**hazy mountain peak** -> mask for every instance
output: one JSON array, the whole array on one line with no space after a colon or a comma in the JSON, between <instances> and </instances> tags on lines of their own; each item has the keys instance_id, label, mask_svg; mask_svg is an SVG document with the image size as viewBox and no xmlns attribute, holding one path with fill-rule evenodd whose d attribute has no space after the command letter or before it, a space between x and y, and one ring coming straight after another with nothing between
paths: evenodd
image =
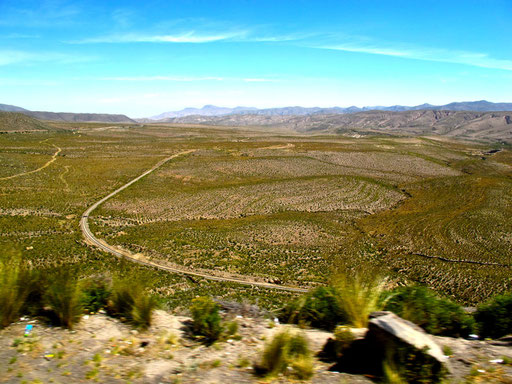
<instances>
[{"instance_id":1,"label":"hazy mountain peak","mask_svg":"<svg viewBox=\"0 0 512 384\"><path fill-rule=\"evenodd\" d=\"M481 112L498 111L512 111L512 103L494 103L483 100L478 101L466 102L454 102L444 105L437 106L427 103L415 106L404 106L400 105L386 106L367 106L360 108L355 106L345 107L330 107L326 108L318 107L308 107L294 106L260 109L253 107L237 107L233 108L223 107L208 104L200 108L186 108L179 111L172 111L164 113L148 118L152 120L160 120L183 117L194 115L201 116L220 116L238 114L248 114L274 116L280 116L320 114L342 114L373 110L401 112L401 111L418 110L442 110L465 111Z\"/></svg>"}]
</instances>

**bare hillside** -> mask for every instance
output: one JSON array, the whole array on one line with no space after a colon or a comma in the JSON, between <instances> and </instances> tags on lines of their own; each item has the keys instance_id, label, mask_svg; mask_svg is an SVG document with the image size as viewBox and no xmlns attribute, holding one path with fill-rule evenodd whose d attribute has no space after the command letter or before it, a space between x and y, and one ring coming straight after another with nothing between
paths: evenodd
<instances>
[{"instance_id":1,"label":"bare hillside","mask_svg":"<svg viewBox=\"0 0 512 384\"><path fill-rule=\"evenodd\" d=\"M213 117L201 116L190 116L165 120L172 123L190 123L210 125L241 126L251 126L285 128L302 133L379 133L425 135L435 134L463 138L512 142L512 112L478 112L456 111L419 110L417 111L394 112L386 111L370 111L351 114L317 114L301 116L234 115Z\"/></svg>"},{"instance_id":2,"label":"bare hillside","mask_svg":"<svg viewBox=\"0 0 512 384\"><path fill-rule=\"evenodd\" d=\"M55 130L55 128L50 127L42 122L21 113L13 112L0 112L0 132L29 132L44 131Z\"/></svg>"},{"instance_id":3,"label":"bare hillside","mask_svg":"<svg viewBox=\"0 0 512 384\"><path fill-rule=\"evenodd\" d=\"M61 113L37 111L26 111L22 112L29 116L33 117L40 120L56 121L75 122L98 122L121 123L132 123L136 122L125 115L107 114L83 113Z\"/></svg>"}]
</instances>

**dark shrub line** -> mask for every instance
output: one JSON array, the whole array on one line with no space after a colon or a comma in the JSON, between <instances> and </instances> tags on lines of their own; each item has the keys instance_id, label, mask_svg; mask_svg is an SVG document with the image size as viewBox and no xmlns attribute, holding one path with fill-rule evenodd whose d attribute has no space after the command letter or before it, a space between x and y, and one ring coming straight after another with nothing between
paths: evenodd
<instances>
[{"instance_id":1,"label":"dark shrub line","mask_svg":"<svg viewBox=\"0 0 512 384\"><path fill-rule=\"evenodd\" d=\"M420 326L427 332L434 335L456 337L467 337L473 333L478 333L483 338L498 338L512 333L512 293L498 296L480 305L474 315L466 313L460 305L446 298L438 296L434 291L422 286L400 287L390 291L381 292L379 303L375 309L392 311L399 316ZM279 313L279 317L282 322L314 327L332 331L339 325L349 325L354 322L344 308L348 307L344 301L351 300L351 296L359 296L357 290L340 292L345 287L339 286L318 287L303 295L286 305Z\"/></svg>"},{"instance_id":2,"label":"dark shrub line","mask_svg":"<svg viewBox=\"0 0 512 384\"><path fill-rule=\"evenodd\" d=\"M3 254L0 260L0 329L19 319L21 315L37 316L45 319L52 324L71 329L79 322L84 313L93 313L105 308L109 314L129 323L135 327L145 329L149 327L151 323L152 312L158 306L155 298L145 293L145 287L135 279L118 279L113 281L108 275L95 276L79 280L77 271L67 267L62 267L52 271L34 271L28 264L24 262L18 254Z\"/></svg>"}]
</instances>

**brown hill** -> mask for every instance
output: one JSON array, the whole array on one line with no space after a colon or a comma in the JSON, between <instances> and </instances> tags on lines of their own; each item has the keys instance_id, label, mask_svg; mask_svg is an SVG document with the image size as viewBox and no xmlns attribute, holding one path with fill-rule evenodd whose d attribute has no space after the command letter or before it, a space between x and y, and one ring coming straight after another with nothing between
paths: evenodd
<instances>
[{"instance_id":1,"label":"brown hill","mask_svg":"<svg viewBox=\"0 0 512 384\"><path fill-rule=\"evenodd\" d=\"M0 112L0 132L46 132L52 130L56 130L56 128L51 127L42 122L35 119L24 114L15 112Z\"/></svg>"},{"instance_id":2,"label":"brown hill","mask_svg":"<svg viewBox=\"0 0 512 384\"><path fill-rule=\"evenodd\" d=\"M396 112L384 111L369 111L350 114L317 114L301 116L230 115L213 117L201 116L191 116L169 119L165 122L180 123L188 123L210 125L243 126L285 128L302 133L339 133L343 134L358 133L380 133L416 135L429 135L434 134L468 139L502 141L512 143L512 112L480 112L458 111L419 110L415 111Z\"/></svg>"},{"instance_id":3,"label":"brown hill","mask_svg":"<svg viewBox=\"0 0 512 384\"><path fill-rule=\"evenodd\" d=\"M27 115L35 118L41 120L54 121L77 122L97 122L120 123L137 123L125 115L115 114L106 114L84 113L71 113L35 111L24 111L23 113Z\"/></svg>"}]
</instances>

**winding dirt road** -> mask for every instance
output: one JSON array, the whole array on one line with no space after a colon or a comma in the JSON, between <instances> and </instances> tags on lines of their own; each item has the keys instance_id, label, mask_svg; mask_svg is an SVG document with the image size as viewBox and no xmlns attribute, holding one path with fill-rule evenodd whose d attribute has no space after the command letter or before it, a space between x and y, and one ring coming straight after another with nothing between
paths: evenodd
<instances>
[{"instance_id":1,"label":"winding dirt road","mask_svg":"<svg viewBox=\"0 0 512 384\"><path fill-rule=\"evenodd\" d=\"M58 153L59 154L62 150L61 148L53 144L51 145L57 149L51 159L42 166L34 170L25 172L5 177L0 178L0 180L7 180L22 176L23 176L35 173L40 171L44 169L50 165L57 160Z\"/></svg>"},{"instance_id":2,"label":"winding dirt road","mask_svg":"<svg viewBox=\"0 0 512 384\"><path fill-rule=\"evenodd\" d=\"M274 284L270 283L249 281L250 277L246 280L237 278L223 277L212 275L202 272L196 272L173 267L166 266L147 259L142 255L138 254L136 255L126 250L117 249L113 246L108 244L103 240L98 238L90 231L88 221L90 214L99 206L120 192L154 171L169 161L177 157L188 154L196 150L187 150L168 157L162 160L150 169L108 195L92 205L83 213L80 222L80 228L87 242L106 252L118 257L126 259L139 264L174 273L211 280L224 282L228 282L257 287L287 291L292 292L307 292L307 289Z\"/></svg>"}]
</instances>

